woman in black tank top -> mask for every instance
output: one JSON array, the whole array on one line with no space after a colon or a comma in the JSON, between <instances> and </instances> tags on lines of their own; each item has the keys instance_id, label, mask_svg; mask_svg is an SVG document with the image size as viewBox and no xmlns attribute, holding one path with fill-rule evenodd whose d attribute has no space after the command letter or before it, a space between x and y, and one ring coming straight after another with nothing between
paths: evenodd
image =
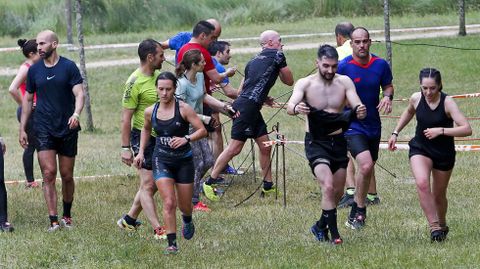
<instances>
[{"instance_id":1,"label":"woman in black tank top","mask_svg":"<svg viewBox=\"0 0 480 269\"><path fill-rule=\"evenodd\" d=\"M177 80L171 72L163 72L157 77L156 84L159 101L145 110L145 122L141 133L140 150L133 163L138 169L143 162L144 152L153 128L157 136L155 149L153 155L153 168L154 180L163 202L163 218L167 233L168 245L165 251L168 254L176 253L178 249L176 242L176 204L182 213L183 222L182 235L187 240L193 237L195 229L192 219L193 170L193 164L189 142L198 140L208 135L200 119L192 108L182 101L176 100L174 96ZM187 131L190 123L196 130L189 136Z\"/></svg>"},{"instance_id":2,"label":"woman in black tank top","mask_svg":"<svg viewBox=\"0 0 480 269\"><path fill-rule=\"evenodd\" d=\"M446 215L448 202L446 196L447 188L455 161L454 137L462 137L471 135L472 131L469 123L458 107L453 99L442 92L441 74L438 70L431 68L421 69L419 76L421 91L413 94L406 109L402 114L388 142L389 150L396 150L395 144L399 133L416 114L417 122L415 137L409 142L410 150L409 154L411 169L415 178L420 204L429 223L432 241L444 241L450 229L446 224ZM430 174L435 184L430 185Z\"/></svg>"}]
</instances>

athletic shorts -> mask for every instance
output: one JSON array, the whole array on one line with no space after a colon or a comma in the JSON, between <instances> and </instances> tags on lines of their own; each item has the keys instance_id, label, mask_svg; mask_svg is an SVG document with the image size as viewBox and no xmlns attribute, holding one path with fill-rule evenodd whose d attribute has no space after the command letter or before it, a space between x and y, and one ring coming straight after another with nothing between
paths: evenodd
<instances>
[{"instance_id":1,"label":"athletic shorts","mask_svg":"<svg viewBox=\"0 0 480 269\"><path fill-rule=\"evenodd\" d=\"M347 143L343 134L322 137L314 140L308 131L305 135L305 150L306 156L308 160L313 174L315 175L314 170L317 164L325 164L329 166L333 175L336 171L341 168L346 168L348 163L347 150Z\"/></svg>"},{"instance_id":2,"label":"athletic shorts","mask_svg":"<svg viewBox=\"0 0 480 269\"><path fill-rule=\"evenodd\" d=\"M74 131L62 137L55 137L47 133L40 132L36 132L35 141L35 147L38 152L46 150L55 150L58 155L74 158L77 154L78 132Z\"/></svg>"},{"instance_id":3,"label":"athletic shorts","mask_svg":"<svg viewBox=\"0 0 480 269\"><path fill-rule=\"evenodd\" d=\"M209 106L204 104L203 107L203 115L207 116L211 116L212 113L215 113ZM204 124L204 126L209 134L215 131L215 128L209 125Z\"/></svg>"},{"instance_id":4,"label":"athletic shorts","mask_svg":"<svg viewBox=\"0 0 480 269\"><path fill-rule=\"evenodd\" d=\"M438 170L445 171L449 171L453 169L455 162L455 158L456 154L455 150L445 150L445 154L441 156L432 152L432 151L429 147L425 146L414 138L410 140L409 145L410 149L409 150L409 158L415 155L421 155L431 159L433 164L433 168Z\"/></svg>"},{"instance_id":5,"label":"athletic shorts","mask_svg":"<svg viewBox=\"0 0 480 269\"><path fill-rule=\"evenodd\" d=\"M152 155L154 150L155 144L155 137L151 136L150 137L149 141L144 151L144 160L142 164L142 168L148 170L152 170ZM138 153L140 148L140 141L141 131L137 129L132 129L131 132L130 139L130 143L135 157Z\"/></svg>"},{"instance_id":6,"label":"athletic shorts","mask_svg":"<svg viewBox=\"0 0 480 269\"><path fill-rule=\"evenodd\" d=\"M378 159L379 147L380 141L380 137L376 138L370 138L364 135L358 134L360 135L351 135L345 136L347 142L348 148L348 150L354 159L357 155L365 151L369 151L374 162Z\"/></svg>"},{"instance_id":7,"label":"athletic shorts","mask_svg":"<svg viewBox=\"0 0 480 269\"><path fill-rule=\"evenodd\" d=\"M259 108L255 102L243 98L239 98L234 101L232 107L236 110L240 112L240 117L233 119L231 134L231 138L237 140L245 142L249 138L257 138L267 134L266 124L265 123Z\"/></svg>"},{"instance_id":8,"label":"athletic shorts","mask_svg":"<svg viewBox=\"0 0 480 269\"><path fill-rule=\"evenodd\" d=\"M175 161L175 162L163 160L158 156L153 156L153 176L155 181L161 180L163 178L170 178L174 179L176 183L183 184L192 184L194 181L194 176L195 172L193 160L191 157L180 159Z\"/></svg>"}]
</instances>

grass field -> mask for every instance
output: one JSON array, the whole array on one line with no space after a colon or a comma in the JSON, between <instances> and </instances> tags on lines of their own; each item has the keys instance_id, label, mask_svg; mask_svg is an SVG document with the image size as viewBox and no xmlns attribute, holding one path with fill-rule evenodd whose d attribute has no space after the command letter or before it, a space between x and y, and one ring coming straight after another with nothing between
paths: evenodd
<instances>
[{"instance_id":1,"label":"grass field","mask_svg":"<svg viewBox=\"0 0 480 269\"><path fill-rule=\"evenodd\" d=\"M480 159L478 153L459 153L449 189L449 213L447 217L451 232L447 241L441 244L430 244L427 223L419 206L414 184L408 165L407 152L381 152L378 164L395 174L395 178L377 166L378 190L383 203L369 208L367 226L363 231L350 231L343 226L348 210L340 210L338 215L340 231L345 243L338 247L317 243L308 229L320 215L318 187L303 156L303 146L289 145L286 151L287 207L283 208L282 201L271 198L261 199L257 195L237 208L232 207L256 189L260 181L254 182L251 170L244 176L236 177L221 202L208 204L214 209L211 213L195 213L194 218L198 231L192 241L179 240L180 254L174 257L165 257L161 253L167 243L154 241L148 223L136 233L128 234L118 230L115 224L116 219L128 210L137 188L138 181L134 175L135 171L122 165L120 161L120 122L122 85L132 70L132 66L90 70L89 79L96 132L92 133L81 133L75 176L86 176L112 174L117 176L92 180L78 180L73 211L76 226L74 230L48 234L46 209L41 189L27 190L21 185L8 185L10 218L17 230L12 234L0 234L0 268L49 268L56 267L79 268L177 268L346 268L479 268L480 257L476 247L480 242L480 237L475 225L479 222L477 205L480 201L476 191L480 188L477 165ZM442 70L445 93L456 94L479 91L477 51L464 51L415 46L394 46L394 82L397 97L408 97L418 89L418 71L428 65ZM14 116L15 106L6 91L11 78L0 76L0 81L4 94L0 95L0 130L6 140L8 151L6 157L6 179L22 179L21 151L17 141L18 124ZM286 52L287 61L297 79L312 71L316 50L299 50ZM303 140L303 122L282 112L269 122L269 128L278 121L282 132L290 140ZM464 38L422 39L421 43L448 44L463 47L478 47L478 36L468 36ZM466 116L478 117L478 100L466 99L457 101ZM234 56L232 62L242 70L251 55ZM386 139L396 123L392 120L385 120L382 139ZM292 89L278 84L272 89L271 96L279 96ZM413 135L414 125L413 121L400 135L400 139L407 139ZM374 44L371 52L384 56L384 45ZM395 103L393 115L400 115L405 103ZM248 144L241 155L232 163L237 166L249 151ZM268 119L278 110L264 108L264 118ZM479 121L471 121L476 138L480 129ZM238 74L233 80L233 84L238 86ZM287 94L280 102L289 99ZM248 158L245 167L252 161ZM36 177L41 177L37 168ZM165 64L165 70L172 68Z\"/></svg>"}]
</instances>

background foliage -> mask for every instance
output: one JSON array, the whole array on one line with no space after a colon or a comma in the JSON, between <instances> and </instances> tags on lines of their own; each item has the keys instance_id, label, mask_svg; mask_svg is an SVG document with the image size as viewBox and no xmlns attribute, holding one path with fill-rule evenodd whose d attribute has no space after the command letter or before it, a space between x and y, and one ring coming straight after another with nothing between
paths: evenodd
<instances>
[{"instance_id":1,"label":"background foliage","mask_svg":"<svg viewBox=\"0 0 480 269\"><path fill-rule=\"evenodd\" d=\"M292 22L304 19L320 17L345 16L363 16L380 15L383 11L383 0L279 0L275 1L265 0L189 0L181 1L159 0L83 0L85 13L84 20L84 28L87 34L96 33L115 33L160 30L164 31L171 28L190 27L198 20L210 17L218 18L227 25L242 25L255 23L278 22ZM9 36L16 37L26 34L33 34L45 28L49 28L61 34L65 32L66 26L63 0L46 0L42 1L28 0L0 0L0 36ZM455 11L457 2L452 0L403 0L401 1L391 1L391 15L396 16L411 13L422 15L431 14L440 14ZM480 9L480 0L466 0L467 11Z\"/></svg>"}]
</instances>

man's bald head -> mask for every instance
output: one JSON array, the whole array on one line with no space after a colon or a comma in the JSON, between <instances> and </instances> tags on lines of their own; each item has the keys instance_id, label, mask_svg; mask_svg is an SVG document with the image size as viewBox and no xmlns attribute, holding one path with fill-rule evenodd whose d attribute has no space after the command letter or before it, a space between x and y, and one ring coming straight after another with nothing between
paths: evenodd
<instances>
[{"instance_id":1,"label":"man's bald head","mask_svg":"<svg viewBox=\"0 0 480 269\"><path fill-rule=\"evenodd\" d=\"M56 42L57 43L59 42L58 35L57 37L56 33L51 30L45 30L38 33L37 38L38 39L44 40L50 43Z\"/></svg>"},{"instance_id":2,"label":"man's bald head","mask_svg":"<svg viewBox=\"0 0 480 269\"><path fill-rule=\"evenodd\" d=\"M262 47L262 48L281 49L283 45L281 43L281 39L279 33L273 30L267 30L263 32L262 32L260 36L260 43Z\"/></svg>"},{"instance_id":3,"label":"man's bald head","mask_svg":"<svg viewBox=\"0 0 480 269\"><path fill-rule=\"evenodd\" d=\"M214 36L218 39L218 38L221 34L221 25L218 20L217 20L213 18L209 18L211 19L207 19L206 21L212 24L215 28L214 32Z\"/></svg>"}]
</instances>

